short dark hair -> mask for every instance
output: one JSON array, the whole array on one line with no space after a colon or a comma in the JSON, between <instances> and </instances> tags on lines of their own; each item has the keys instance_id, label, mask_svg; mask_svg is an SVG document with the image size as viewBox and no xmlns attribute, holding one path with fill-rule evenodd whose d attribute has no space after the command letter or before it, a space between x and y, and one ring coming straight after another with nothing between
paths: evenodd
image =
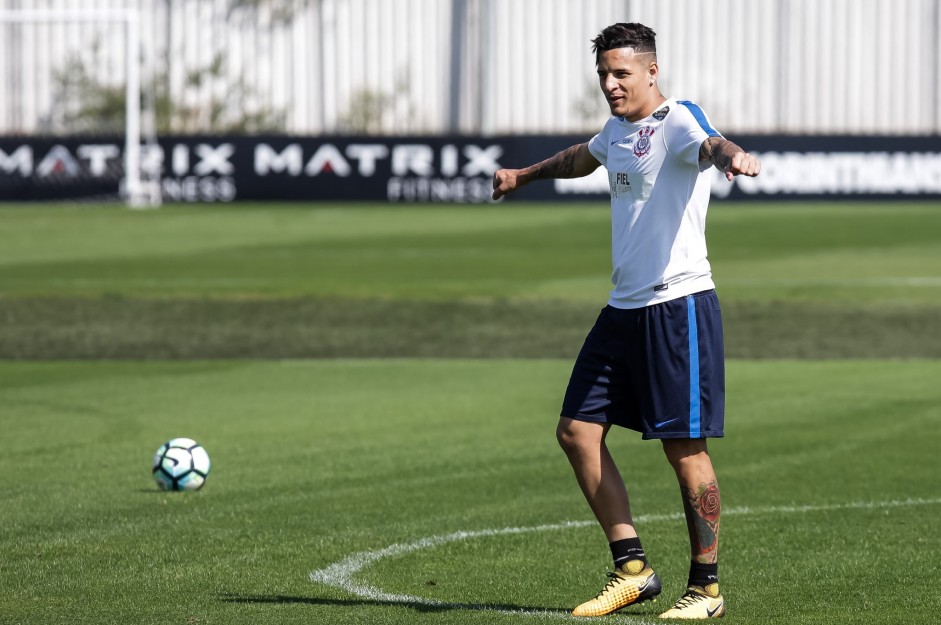
<instances>
[{"instance_id":1,"label":"short dark hair","mask_svg":"<svg viewBox=\"0 0 941 625\"><path fill-rule=\"evenodd\" d=\"M593 41L592 51L596 54L596 65L602 52L618 48L631 47L638 53L652 53L656 56L656 34L651 28L639 23L617 23L603 29Z\"/></svg>"}]
</instances>

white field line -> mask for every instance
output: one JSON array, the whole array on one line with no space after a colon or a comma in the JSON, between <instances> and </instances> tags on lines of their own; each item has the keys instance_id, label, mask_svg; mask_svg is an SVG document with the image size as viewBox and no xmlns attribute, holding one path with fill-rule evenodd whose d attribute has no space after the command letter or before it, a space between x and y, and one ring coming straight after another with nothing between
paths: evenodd
<instances>
[{"instance_id":1,"label":"white field line","mask_svg":"<svg viewBox=\"0 0 941 625\"><path fill-rule=\"evenodd\" d=\"M584 520L525 527L513 527L459 532L423 538L410 543L399 543L377 550L358 552L324 568L309 572L311 581L340 589L362 598L382 603L401 604L431 608L477 610L521 616L539 617L545 619L575 618L566 613L554 611L513 608L496 605L452 603L410 595L389 593L365 583L355 580L354 576L365 568L385 558L398 556L455 542L490 537L548 531L556 531L597 525L595 520ZM722 511L723 516L741 516L775 514L798 514L823 511L864 509L876 510L925 505L941 505L941 498L928 499L908 498L909 499L868 502L863 501L814 505L798 505L751 507L734 507ZM684 519L683 512L666 514L639 515L634 518L636 523L648 523ZM651 625L651 622L631 618L629 622L641 625Z\"/></svg>"}]
</instances>

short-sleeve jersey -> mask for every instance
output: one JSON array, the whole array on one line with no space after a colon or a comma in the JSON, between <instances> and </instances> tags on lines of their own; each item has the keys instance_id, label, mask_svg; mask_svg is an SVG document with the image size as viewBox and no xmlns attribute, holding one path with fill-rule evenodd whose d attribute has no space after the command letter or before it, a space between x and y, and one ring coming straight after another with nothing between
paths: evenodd
<instances>
[{"instance_id":1,"label":"short-sleeve jersey","mask_svg":"<svg viewBox=\"0 0 941 625\"><path fill-rule=\"evenodd\" d=\"M704 172L712 165L698 161L701 144L710 136L720 136L701 109L691 102L670 98L650 116L633 123L622 117L612 117L589 143L589 151L607 169L611 196L613 283L609 304L618 308L639 308L714 288L705 240L705 224L710 191L710 178Z\"/></svg>"}]
</instances>

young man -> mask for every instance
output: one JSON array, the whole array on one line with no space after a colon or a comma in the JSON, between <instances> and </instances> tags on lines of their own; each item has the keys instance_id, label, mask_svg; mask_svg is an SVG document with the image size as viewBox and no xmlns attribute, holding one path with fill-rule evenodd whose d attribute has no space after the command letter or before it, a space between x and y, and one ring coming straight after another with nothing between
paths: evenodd
<instances>
[{"instance_id":1,"label":"young man","mask_svg":"<svg viewBox=\"0 0 941 625\"><path fill-rule=\"evenodd\" d=\"M661 582L648 563L633 523L626 486L604 442L612 424L639 431L645 439L659 439L679 482L692 550L687 591L662 618L718 618L727 610L718 585L719 488L706 444L707 438L724 436L724 360L721 318L705 244L705 220L710 191L708 168L714 165L731 180L734 175L756 176L761 168L758 160L721 136L696 104L665 97L657 86L658 70L654 31L638 23L619 23L604 29L593 42L599 83L613 115L597 136L530 167L495 172L493 198L499 198L537 179L584 177L603 164L608 171L612 212L613 290L576 361L563 403L556 435L573 468L580 487L608 539L615 567L600 594L573 609L576 616L601 616L660 594Z\"/></svg>"}]
</instances>

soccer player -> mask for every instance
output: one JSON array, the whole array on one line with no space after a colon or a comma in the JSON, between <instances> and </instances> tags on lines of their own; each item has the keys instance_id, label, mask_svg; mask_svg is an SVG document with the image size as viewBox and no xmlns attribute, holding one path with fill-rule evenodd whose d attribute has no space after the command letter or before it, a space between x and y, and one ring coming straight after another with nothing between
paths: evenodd
<instances>
[{"instance_id":1,"label":"soccer player","mask_svg":"<svg viewBox=\"0 0 941 625\"><path fill-rule=\"evenodd\" d=\"M761 168L758 159L721 136L697 104L665 97L657 87L658 69L654 31L638 23L619 23L605 28L593 42L598 79L612 115L601 131L588 142L571 147L542 162L520 169L503 169L494 173L492 198L497 199L537 179L582 177L604 164L608 172L612 215L613 290L576 360L562 406L557 436L587 501L609 541L615 567L599 594L573 610L575 616L601 616L659 595L662 583L650 565L634 526L626 487L605 442L612 424L641 432L644 439L659 439L679 483L692 551L687 591L662 618L718 618L726 613L725 601L719 591L717 560L721 496L707 446L707 439L724 435L724 359L721 317L706 249L705 224L710 188L708 169L715 165L730 180L736 175L757 176Z\"/></svg>"}]
</instances>

